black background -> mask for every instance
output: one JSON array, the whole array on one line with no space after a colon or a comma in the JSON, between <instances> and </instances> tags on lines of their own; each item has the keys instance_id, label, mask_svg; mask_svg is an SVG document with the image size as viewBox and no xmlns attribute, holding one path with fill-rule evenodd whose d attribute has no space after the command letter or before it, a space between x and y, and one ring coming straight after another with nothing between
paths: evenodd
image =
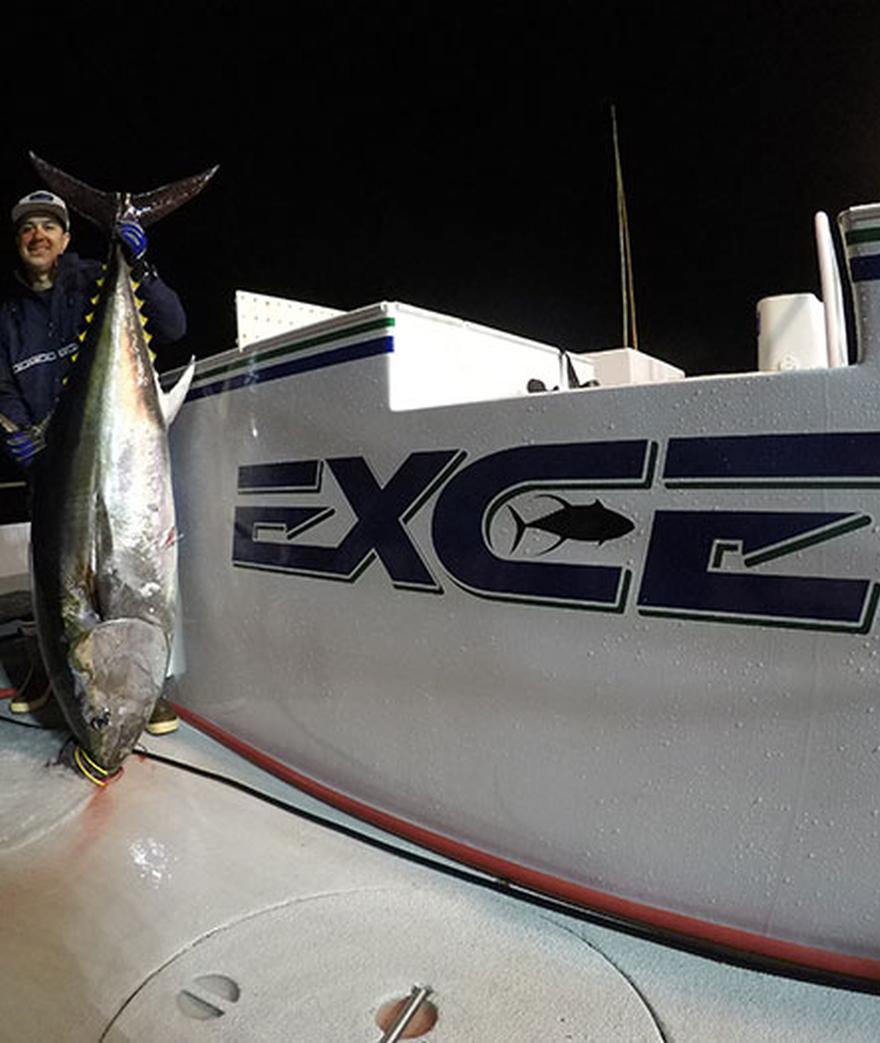
<instances>
[{"instance_id":1,"label":"black background","mask_svg":"<svg viewBox=\"0 0 880 1043\"><path fill-rule=\"evenodd\" d=\"M695 373L749 369L755 362L754 305L762 295L818 289L811 215L880 198L880 5L852 0L713 4L575 3L487 4L381 3L245 4L103 6L96 4L4 15L4 190L9 204L38 183L26 160L27 148L99 188L144 190L220 163L220 173L201 197L150 230L152 259L185 300L191 327L185 342L165 353L161 367L234 346L234 289L271 293L344 309L394 298L577 350L595 350L620 344L619 269L609 106L617 105L633 249L641 347ZM80 221L73 226L77 249L93 257L104 249L99 237Z\"/></svg>"}]
</instances>

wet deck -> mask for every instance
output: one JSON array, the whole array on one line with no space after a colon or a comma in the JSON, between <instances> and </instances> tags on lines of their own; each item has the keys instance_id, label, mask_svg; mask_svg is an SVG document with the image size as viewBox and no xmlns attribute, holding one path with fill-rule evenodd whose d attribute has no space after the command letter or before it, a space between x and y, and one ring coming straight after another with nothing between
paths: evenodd
<instances>
[{"instance_id":1,"label":"wet deck","mask_svg":"<svg viewBox=\"0 0 880 1043\"><path fill-rule=\"evenodd\" d=\"M39 719L13 716L0 700L0 874L4 911L0 945L2 1038L52 1041L279 1040L315 1043L379 1043L384 1032L375 1019L384 1003L406 997L415 984L429 985L439 1018L424 1040L449 1041L717 1041L875 1041L880 999L734 968L525 904L406 857L417 852L306 797L184 725L176 735L144 740L144 748L164 760L132 756L121 779L101 791L54 762L66 738L50 710Z\"/></svg>"}]
</instances>

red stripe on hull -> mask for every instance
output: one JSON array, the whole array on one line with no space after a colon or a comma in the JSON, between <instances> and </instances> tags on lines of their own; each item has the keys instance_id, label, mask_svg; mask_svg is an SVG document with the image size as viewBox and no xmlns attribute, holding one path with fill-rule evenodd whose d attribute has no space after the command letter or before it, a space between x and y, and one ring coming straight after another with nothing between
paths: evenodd
<instances>
[{"instance_id":1,"label":"red stripe on hull","mask_svg":"<svg viewBox=\"0 0 880 1043\"><path fill-rule=\"evenodd\" d=\"M835 976L880 984L880 960L845 954L761 935L748 931L691 917L606 893L517 864L396 817L337 791L295 770L273 757L244 742L204 717L182 706L174 705L182 718L260 767L312 796L344 812L439 854L535 892L663 933L702 944Z\"/></svg>"}]
</instances>

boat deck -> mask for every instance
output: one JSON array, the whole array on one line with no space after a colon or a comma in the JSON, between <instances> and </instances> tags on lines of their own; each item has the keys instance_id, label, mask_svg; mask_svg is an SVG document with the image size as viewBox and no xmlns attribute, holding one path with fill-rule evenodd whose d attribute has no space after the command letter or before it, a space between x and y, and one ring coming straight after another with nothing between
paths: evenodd
<instances>
[{"instance_id":1,"label":"boat deck","mask_svg":"<svg viewBox=\"0 0 880 1043\"><path fill-rule=\"evenodd\" d=\"M456 867L341 814L274 778L185 724L175 735L143 740L145 755L128 758L123 776L101 791L56 762L67 737L53 708L33 717L12 715L0 700L0 884L4 898L4 928L0 935L0 1021L3 1038L58 1041L247 1040L372 1043L391 1038L397 1015L376 1022L382 1005L408 997L414 986L428 986L438 1020L422 1038L439 1042L594 1040L653 1041L874 1041L880 998L766 975L680 952L493 891L488 880L465 880Z\"/></svg>"}]
</instances>

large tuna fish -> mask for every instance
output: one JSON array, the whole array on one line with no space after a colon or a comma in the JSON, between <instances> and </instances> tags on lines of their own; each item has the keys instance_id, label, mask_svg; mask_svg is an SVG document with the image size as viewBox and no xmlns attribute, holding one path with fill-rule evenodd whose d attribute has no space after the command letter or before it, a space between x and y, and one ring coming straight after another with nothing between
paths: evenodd
<instances>
[{"instance_id":1,"label":"large tuna fish","mask_svg":"<svg viewBox=\"0 0 880 1043\"><path fill-rule=\"evenodd\" d=\"M169 394L162 393L153 367L132 275L120 247L114 243L88 331L69 371L67 383L46 431L46 449L37 458L33 474L32 541L35 616L44 660L68 724L88 758L107 773L116 769L137 741L163 687L174 626L177 576L177 539L166 430L185 395L192 375L192 365ZM196 194L207 182L214 170L141 195L99 192L32 156L41 178L74 208L110 233L121 220L136 220L147 226Z\"/></svg>"}]
</instances>

